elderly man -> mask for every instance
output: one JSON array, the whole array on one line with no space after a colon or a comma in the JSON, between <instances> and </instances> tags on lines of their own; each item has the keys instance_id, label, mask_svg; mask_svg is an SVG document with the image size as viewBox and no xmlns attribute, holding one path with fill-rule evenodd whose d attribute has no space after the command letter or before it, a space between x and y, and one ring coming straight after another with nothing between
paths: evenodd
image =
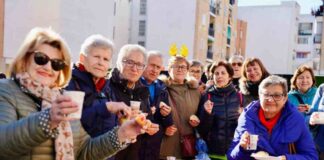
<instances>
[{"instance_id":1,"label":"elderly man","mask_svg":"<svg viewBox=\"0 0 324 160\"><path fill-rule=\"evenodd\" d=\"M153 115L153 122L160 125L160 129L158 133L147 138L147 143L141 146L141 150L140 155L141 159L146 160L152 160L159 159L160 147L163 135L163 132L165 129L173 124L171 113L171 107L169 106L168 95L165 84L161 80L157 79L163 69L164 69L163 64L163 58L161 53L157 51L148 51L148 57L147 66L143 73L141 78L141 82L149 88L150 95L149 99L151 108Z\"/></svg>"}]
</instances>

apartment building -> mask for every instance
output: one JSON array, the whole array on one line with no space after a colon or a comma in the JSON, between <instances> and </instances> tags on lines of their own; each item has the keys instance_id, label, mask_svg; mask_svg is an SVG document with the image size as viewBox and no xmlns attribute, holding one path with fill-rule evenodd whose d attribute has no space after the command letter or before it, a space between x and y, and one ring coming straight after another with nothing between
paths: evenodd
<instances>
[{"instance_id":1,"label":"apartment building","mask_svg":"<svg viewBox=\"0 0 324 160\"><path fill-rule=\"evenodd\" d=\"M244 20L237 19L237 32L236 41L235 46L236 44L236 50L235 54L242 55L244 58L246 54L245 49L246 51L246 44L247 28L247 22L243 21Z\"/></svg>"}]
</instances>

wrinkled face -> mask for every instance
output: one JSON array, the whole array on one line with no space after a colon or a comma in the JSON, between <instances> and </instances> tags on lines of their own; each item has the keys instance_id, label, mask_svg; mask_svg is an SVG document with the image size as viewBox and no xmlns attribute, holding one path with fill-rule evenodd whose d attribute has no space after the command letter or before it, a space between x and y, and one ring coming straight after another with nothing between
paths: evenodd
<instances>
[{"instance_id":1,"label":"wrinkled face","mask_svg":"<svg viewBox=\"0 0 324 160\"><path fill-rule=\"evenodd\" d=\"M241 77L242 67L242 62L240 61L234 61L231 63L232 69L233 67L234 73L233 78L240 78Z\"/></svg>"},{"instance_id":2,"label":"wrinkled face","mask_svg":"<svg viewBox=\"0 0 324 160\"><path fill-rule=\"evenodd\" d=\"M182 61L181 62L177 62L172 65L169 70L170 76L172 79L173 80L177 82L182 82L180 83L184 82L185 79L188 72L188 66L186 62Z\"/></svg>"},{"instance_id":3,"label":"wrinkled face","mask_svg":"<svg viewBox=\"0 0 324 160\"><path fill-rule=\"evenodd\" d=\"M219 66L215 69L213 79L214 77L214 83L216 86L216 87L220 88L224 87L229 83L231 79L225 67L223 66Z\"/></svg>"},{"instance_id":4,"label":"wrinkled face","mask_svg":"<svg viewBox=\"0 0 324 160\"><path fill-rule=\"evenodd\" d=\"M92 48L88 54L89 55L85 55L81 54L80 57L80 61L84 66L87 71L93 75L93 77L97 78L101 78L105 77L107 73L109 68L110 62L112 56L112 52L110 49L96 48Z\"/></svg>"},{"instance_id":5,"label":"wrinkled face","mask_svg":"<svg viewBox=\"0 0 324 160\"><path fill-rule=\"evenodd\" d=\"M202 70L200 66L193 66L189 68L189 75L193 77L199 82L200 82L202 74Z\"/></svg>"},{"instance_id":6,"label":"wrinkled face","mask_svg":"<svg viewBox=\"0 0 324 160\"><path fill-rule=\"evenodd\" d=\"M252 82L257 82L261 80L262 76L262 71L260 65L257 63L253 63L250 65L248 65L246 71L247 79Z\"/></svg>"},{"instance_id":7,"label":"wrinkled face","mask_svg":"<svg viewBox=\"0 0 324 160\"><path fill-rule=\"evenodd\" d=\"M145 68L144 59L145 58L141 52L137 51L133 51L129 53L128 54L123 60L121 69L120 73L121 71L122 76L130 82L134 83L138 81L142 74Z\"/></svg>"},{"instance_id":8,"label":"wrinkled face","mask_svg":"<svg viewBox=\"0 0 324 160\"><path fill-rule=\"evenodd\" d=\"M266 118L271 118L273 117L282 110L283 107L287 100L287 95L284 95L282 86L280 85L270 85L261 91L260 98L260 102L261 106L264 111Z\"/></svg>"},{"instance_id":9,"label":"wrinkled face","mask_svg":"<svg viewBox=\"0 0 324 160\"><path fill-rule=\"evenodd\" d=\"M148 59L147 67L145 69L143 73L143 76L147 82L151 83L157 79L160 74L160 73L163 69L163 62L161 57L157 56L150 56Z\"/></svg>"},{"instance_id":10,"label":"wrinkled face","mask_svg":"<svg viewBox=\"0 0 324 160\"><path fill-rule=\"evenodd\" d=\"M56 85L55 83L59 76L59 73L62 71L54 71L51 65L52 62L50 61L47 63L43 65L37 65L34 59L35 53L34 53L29 57L28 62L26 67L27 69L27 71L30 75L32 79L36 80L42 84L46 86L51 87ZM63 58L62 54L58 49L51 46L47 44L41 44L40 46L35 49L35 51L37 51L43 53L51 59L58 59L63 60Z\"/></svg>"},{"instance_id":11,"label":"wrinkled face","mask_svg":"<svg viewBox=\"0 0 324 160\"><path fill-rule=\"evenodd\" d=\"M298 76L297 75L296 84L297 88L300 92L304 93L308 91L308 89L310 89L312 87L313 83L312 76L310 72L306 70L307 71L305 71L301 74Z\"/></svg>"}]
</instances>

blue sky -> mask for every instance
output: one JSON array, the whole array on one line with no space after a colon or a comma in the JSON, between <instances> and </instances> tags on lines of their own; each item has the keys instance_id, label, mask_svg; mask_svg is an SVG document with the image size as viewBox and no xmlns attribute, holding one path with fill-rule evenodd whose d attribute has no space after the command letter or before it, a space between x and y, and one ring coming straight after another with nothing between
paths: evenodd
<instances>
[{"instance_id":1,"label":"blue sky","mask_svg":"<svg viewBox=\"0 0 324 160\"><path fill-rule=\"evenodd\" d=\"M316 8L322 4L322 1L320 0L289 0L292 1L297 1L299 4L301 8L300 12L302 13L300 14L310 14L312 8ZM237 0L238 2L238 6L246 6L263 5L278 5L282 2L280 1L288 1L286 0Z\"/></svg>"}]
</instances>

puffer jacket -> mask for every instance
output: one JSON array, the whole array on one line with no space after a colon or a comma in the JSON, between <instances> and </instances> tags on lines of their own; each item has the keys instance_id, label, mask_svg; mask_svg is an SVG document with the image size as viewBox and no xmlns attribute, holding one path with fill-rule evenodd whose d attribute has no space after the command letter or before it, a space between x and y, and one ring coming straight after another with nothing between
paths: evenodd
<instances>
[{"instance_id":1,"label":"puffer jacket","mask_svg":"<svg viewBox=\"0 0 324 160\"><path fill-rule=\"evenodd\" d=\"M315 95L317 88L315 87L311 87L306 93L302 93L297 90L293 90L289 91L288 96L289 101L297 108L300 103L297 97L295 96L298 95L299 95L303 101L305 103L303 104L308 104L310 106L312 105L313 99ZM305 119L306 117L309 113L300 113L302 114Z\"/></svg>"},{"instance_id":2,"label":"puffer jacket","mask_svg":"<svg viewBox=\"0 0 324 160\"><path fill-rule=\"evenodd\" d=\"M211 86L203 96L200 102L198 114L201 121L198 127L198 130L206 142L208 146L208 150L210 154L225 155L232 141L237 124L237 122L239 115L240 105L241 99L239 94L236 90L233 84L231 84L224 88L216 88L215 86ZM204 103L208 100L212 101L214 105L212 110L212 114L208 114L204 108Z\"/></svg>"},{"instance_id":3,"label":"puffer jacket","mask_svg":"<svg viewBox=\"0 0 324 160\"><path fill-rule=\"evenodd\" d=\"M82 113L81 122L84 128L88 133L92 137L96 137L107 132L117 125L117 115L113 114L108 111L105 103L112 100L111 90L106 82L101 91L97 91L92 76L89 72L81 71L76 65L72 71L72 78L68 85L65 89L68 90L79 90L85 92L85 96L83 106Z\"/></svg>"},{"instance_id":4,"label":"puffer jacket","mask_svg":"<svg viewBox=\"0 0 324 160\"><path fill-rule=\"evenodd\" d=\"M112 72L108 84L112 91L112 101L123 102L128 105L130 105L130 101L141 101L140 110L145 113L148 113L147 119L153 120L153 115L150 109L149 98L149 92L148 88L141 83L140 80L136 82L135 87L131 89L127 87L127 80L122 78L120 73L116 67ZM126 160L130 159L135 160L140 159L140 150L141 144L146 142L145 141L147 140L148 134L144 134L137 137L137 141L129 146L127 148L115 155L115 160Z\"/></svg>"},{"instance_id":5,"label":"puffer jacket","mask_svg":"<svg viewBox=\"0 0 324 160\"><path fill-rule=\"evenodd\" d=\"M261 122L258 115L259 110L261 106L259 101L255 101L248 105L244 110L240 116L238 121L238 125L236 129L233 141L227 154L227 160L248 160L252 159L250 154L260 151L264 151L268 152L272 156L280 156L285 155L288 160L318 160L316 149L311 137L302 117L291 103L287 101L281 111L281 115L273 129L271 134L269 134L265 126ZM246 131L250 133L258 135L257 149L252 151L244 150L239 144L242 134ZM292 155L289 151L289 144L293 144L295 147L297 153Z\"/></svg>"},{"instance_id":6,"label":"puffer jacket","mask_svg":"<svg viewBox=\"0 0 324 160\"><path fill-rule=\"evenodd\" d=\"M0 159L9 160L7 159L24 160L55 160L54 140L46 137L45 133L41 130L39 117L41 112L38 111L36 104L31 97L21 91L17 84L12 80L0 80ZM74 149L75 159L81 159L88 160L93 159L95 160L100 159L104 159L116 153L117 149L112 146L112 140L108 134L108 132L99 137L92 139L86 133L82 127L79 120L71 121L71 125L73 134Z\"/></svg>"}]
</instances>

